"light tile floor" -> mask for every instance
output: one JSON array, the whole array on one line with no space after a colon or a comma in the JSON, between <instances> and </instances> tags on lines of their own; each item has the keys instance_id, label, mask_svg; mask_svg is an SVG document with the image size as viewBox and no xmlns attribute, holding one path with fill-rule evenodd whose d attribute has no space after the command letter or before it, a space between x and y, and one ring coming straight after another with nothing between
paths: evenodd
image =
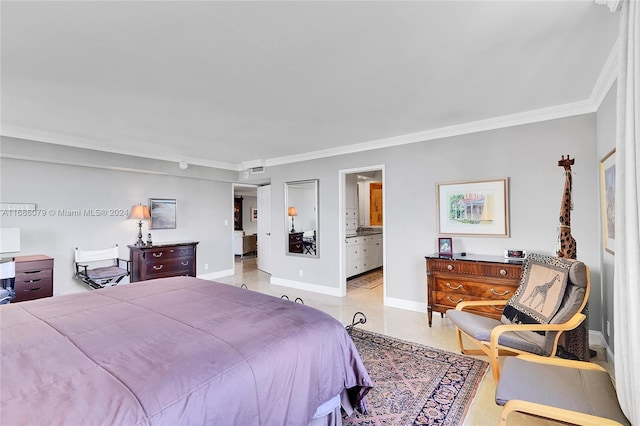
<instances>
[{"instance_id":1,"label":"light tile floor","mask_svg":"<svg viewBox=\"0 0 640 426\"><path fill-rule=\"evenodd\" d=\"M459 353L454 328L451 322L437 314L433 314L432 327L428 327L427 314L383 306L383 286L371 290L360 288L349 288L345 298L329 296L273 285L269 283L270 276L256 268L256 258L246 258L242 260L236 257L236 275L217 279L218 281L239 286L245 283L249 289L279 297L286 294L291 301L299 297L308 305L326 312L345 324L350 324L355 313L359 311L365 313L368 322L358 326L371 331L453 352ZM463 424L470 426L498 425L502 408L496 404L494 398L495 386L490 371L487 371ZM508 426L524 425L529 426L557 425L557 423L518 414L509 417ZM604 364L601 348L595 348L598 352L598 363ZM478 355L479 359L487 359Z\"/></svg>"}]
</instances>

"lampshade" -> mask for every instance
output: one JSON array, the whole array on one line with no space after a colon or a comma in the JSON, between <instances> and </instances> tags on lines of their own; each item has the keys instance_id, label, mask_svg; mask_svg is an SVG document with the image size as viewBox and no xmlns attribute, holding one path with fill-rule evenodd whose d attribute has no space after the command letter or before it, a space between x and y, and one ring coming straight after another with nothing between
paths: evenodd
<instances>
[{"instance_id":1,"label":"lampshade","mask_svg":"<svg viewBox=\"0 0 640 426\"><path fill-rule=\"evenodd\" d=\"M141 205L134 205L131 209L128 219L145 220L150 220L150 214L147 206Z\"/></svg>"},{"instance_id":2,"label":"lampshade","mask_svg":"<svg viewBox=\"0 0 640 426\"><path fill-rule=\"evenodd\" d=\"M288 216L297 216L297 212L296 208L292 206L288 208Z\"/></svg>"}]
</instances>

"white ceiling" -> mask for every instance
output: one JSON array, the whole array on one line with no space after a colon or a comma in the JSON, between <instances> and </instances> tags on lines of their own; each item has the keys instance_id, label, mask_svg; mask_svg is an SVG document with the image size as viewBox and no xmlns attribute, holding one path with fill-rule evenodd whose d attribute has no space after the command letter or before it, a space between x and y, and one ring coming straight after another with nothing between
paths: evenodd
<instances>
[{"instance_id":1,"label":"white ceiling","mask_svg":"<svg viewBox=\"0 0 640 426\"><path fill-rule=\"evenodd\" d=\"M582 1L423 1L225 2L221 1L35 2L1 1L1 56L2 134L62 144L233 169L262 164L273 164L322 155L429 139L432 135L446 135L446 129L471 129L509 117L533 117L549 111L569 115L589 109L616 40L619 16L588 0Z\"/></svg>"}]
</instances>

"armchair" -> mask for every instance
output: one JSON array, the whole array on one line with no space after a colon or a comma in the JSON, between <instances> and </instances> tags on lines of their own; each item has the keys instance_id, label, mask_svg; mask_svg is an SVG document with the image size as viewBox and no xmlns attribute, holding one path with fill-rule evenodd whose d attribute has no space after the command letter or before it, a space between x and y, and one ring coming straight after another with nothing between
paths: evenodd
<instances>
[{"instance_id":1,"label":"armchair","mask_svg":"<svg viewBox=\"0 0 640 426\"><path fill-rule=\"evenodd\" d=\"M84 283L95 289L116 285L125 277L130 275L130 260L119 259L118 246L116 245L110 248L97 250L83 250L75 249L75 272L74 277L80 280ZM125 262L126 269L121 267L121 262Z\"/></svg>"},{"instance_id":2,"label":"armchair","mask_svg":"<svg viewBox=\"0 0 640 426\"><path fill-rule=\"evenodd\" d=\"M464 301L445 313L455 326L460 349L463 354L483 354L489 357L494 380L498 382L500 375L499 356L531 353L542 356L551 357L555 355L558 347L558 341L562 333L576 328L586 318L582 312L588 300L590 289L590 279L588 267L579 261L531 253L525 260L520 285L511 299L502 302L492 301ZM464 311L471 306L491 305L496 306L501 304L505 306L500 321ZM467 349L463 343L463 336L470 340L477 349Z\"/></svg>"}]
</instances>

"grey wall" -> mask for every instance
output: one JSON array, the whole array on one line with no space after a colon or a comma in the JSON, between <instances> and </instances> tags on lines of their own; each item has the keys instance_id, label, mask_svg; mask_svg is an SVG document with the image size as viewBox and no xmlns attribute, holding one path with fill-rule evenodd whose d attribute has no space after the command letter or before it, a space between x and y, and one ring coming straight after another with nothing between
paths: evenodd
<instances>
[{"instance_id":1,"label":"grey wall","mask_svg":"<svg viewBox=\"0 0 640 426\"><path fill-rule=\"evenodd\" d=\"M148 197L173 198L177 199L177 228L170 230L151 230L154 243L184 240L198 240L197 271L198 275L233 269L232 238L233 221L232 212L232 189L230 183L212 180L106 169L100 168L22 160L2 157L0 161L1 202L37 203L37 208L47 212L46 216L32 217L1 216L1 227L21 227L21 255L44 254L54 257L54 295L88 290L85 286L72 278L74 248L97 249L119 244L121 257L129 259L127 244L136 243L138 226L136 222L117 212L116 216L89 216L84 213L85 209L128 210L136 203L148 204ZM80 211L80 216L64 216L62 210L71 212ZM146 222L143 226L144 240L148 232ZM99 164L100 158L96 155L94 162Z\"/></svg>"},{"instance_id":2,"label":"grey wall","mask_svg":"<svg viewBox=\"0 0 640 426\"><path fill-rule=\"evenodd\" d=\"M600 150L597 142L596 113L580 116L365 152L271 167L259 177L272 183L271 239L272 277L333 289L339 288L340 219L344 212L339 211L340 171L381 165L385 166L385 228L387 297L426 309L425 256L436 251L436 182L508 177L510 181L510 238L456 237L453 244L456 251L501 256L507 247L553 254L555 250L558 219L564 179L562 168L556 165L562 154L575 157L572 226L573 234L578 243L578 257L592 268L593 295L601 295L601 250L598 169ZM2 158L2 201L34 202L43 207L80 208L93 206L127 208L150 197L178 198L178 230L154 232L154 240L199 239L198 274L232 269L232 189L225 173L188 169L197 176L140 173ZM3 220L2 226L19 226L24 229L23 250L29 254L43 253L56 258L56 295L81 290L71 279L73 247L84 244L99 245L116 241L122 247L135 241L136 225L121 218L50 218ZM285 256L286 244L284 182L319 178L319 259ZM590 329L601 330L601 305L599 296L591 299ZM241 174L235 173L235 179L242 181Z\"/></svg>"},{"instance_id":3,"label":"grey wall","mask_svg":"<svg viewBox=\"0 0 640 426\"><path fill-rule=\"evenodd\" d=\"M437 230L436 221L436 182L508 177L510 181L510 214L511 234L509 238L454 237L454 250L478 254L503 255L504 249L515 248L551 254L555 254L558 221L564 178L563 169L556 164L563 154L575 158L572 224L572 232L578 244L578 257L590 266L596 296L600 293L600 252L598 182L598 153L596 147L596 114L580 116L371 151L266 168L272 183L272 277L309 283L334 289L339 287L339 217L344 213L339 210L339 170L385 165L386 251L387 297L418 303L426 309L425 256L436 251ZM283 182L320 178L319 259L291 258L278 248L285 247ZM591 329L601 329L599 297L591 302ZM304 271L303 278L298 277L300 269Z\"/></svg>"},{"instance_id":4,"label":"grey wall","mask_svg":"<svg viewBox=\"0 0 640 426\"><path fill-rule=\"evenodd\" d=\"M614 350L614 316L613 295L614 273L614 255L603 249L602 234L602 219L600 225L600 234L601 238L600 247L602 270L601 293L595 296L601 297L601 313L600 317L602 322L599 329L603 332L603 335L607 344L612 351ZM613 85L608 94L605 98L597 114L597 140L598 160L603 158L616 146L616 85ZM607 336L607 320L610 324L610 334ZM601 191L599 191L600 197L602 196Z\"/></svg>"}]
</instances>

